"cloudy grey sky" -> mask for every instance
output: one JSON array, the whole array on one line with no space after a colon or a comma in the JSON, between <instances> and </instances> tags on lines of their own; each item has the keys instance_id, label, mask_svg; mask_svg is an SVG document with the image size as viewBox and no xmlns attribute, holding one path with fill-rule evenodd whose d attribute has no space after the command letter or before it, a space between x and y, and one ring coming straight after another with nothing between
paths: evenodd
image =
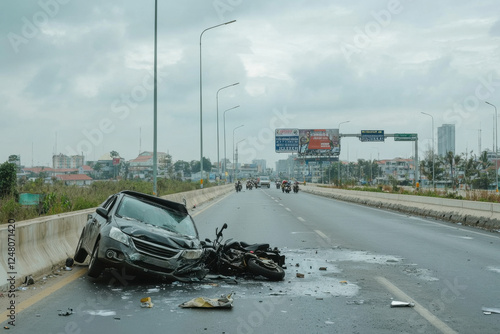
<instances>
[{"instance_id":1,"label":"cloudy grey sky","mask_svg":"<svg viewBox=\"0 0 500 334\"><path fill-rule=\"evenodd\" d=\"M158 0L158 150L171 153L174 160L200 160L200 34L204 29L232 20L237 22L208 30L202 36L203 112L203 152L213 162L217 160L217 90L219 115L219 156L224 157L224 110L240 105L226 113L226 155L232 161L233 134L240 143L240 161L249 162L254 158L267 160L269 168L287 155L275 153L274 128L337 128L341 121L340 133L356 134L363 130L383 130L387 133L419 133L419 156L431 147L431 118L420 112L433 114L437 149L437 127L445 123L456 124L456 152L478 151L481 137L481 150L493 147L494 108L483 101L488 101L500 108L500 6L497 0L468 1L464 0L422 1L406 0L362 1L206 0L172 1ZM153 149L153 63L154 1L60 0L1 1L0 9L1 54L0 99L0 162L12 154L20 154L24 165L51 165L52 153L85 154L87 160L94 160L113 149L127 160L136 157L139 152ZM341 159L410 157L414 152L410 142L361 143L357 138L344 138L342 144ZM236 86L218 90L237 82Z\"/></svg>"}]
</instances>

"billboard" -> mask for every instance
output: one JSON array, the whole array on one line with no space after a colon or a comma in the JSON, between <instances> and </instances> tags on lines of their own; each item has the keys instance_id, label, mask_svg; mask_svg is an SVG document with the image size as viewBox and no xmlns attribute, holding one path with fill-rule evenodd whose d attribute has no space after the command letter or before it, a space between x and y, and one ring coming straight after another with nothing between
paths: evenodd
<instances>
[{"instance_id":1,"label":"billboard","mask_svg":"<svg viewBox=\"0 0 500 334\"><path fill-rule=\"evenodd\" d=\"M299 129L275 129L275 149L276 153L297 153L299 149Z\"/></svg>"},{"instance_id":2,"label":"billboard","mask_svg":"<svg viewBox=\"0 0 500 334\"><path fill-rule=\"evenodd\" d=\"M338 156L340 153L339 129L299 129L299 147L298 156Z\"/></svg>"}]
</instances>

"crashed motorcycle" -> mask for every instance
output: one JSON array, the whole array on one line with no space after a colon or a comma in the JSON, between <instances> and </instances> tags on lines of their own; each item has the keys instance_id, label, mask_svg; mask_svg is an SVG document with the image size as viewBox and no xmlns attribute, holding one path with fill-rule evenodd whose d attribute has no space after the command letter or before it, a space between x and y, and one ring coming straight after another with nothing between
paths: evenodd
<instances>
[{"instance_id":1,"label":"crashed motorcycle","mask_svg":"<svg viewBox=\"0 0 500 334\"><path fill-rule=\"evenodd\" d=\"M268 244L248 244L244 242L240 242L229 239L222 243L223 239L223 230L227 228L227 224L224 224L220 230L216 227L216 238L212 241L206 238L203 246L206 254L206 259L205 264L210 273L228 276L262 276L272 281L279 281L283 280L285 273L283 267L285 263L285 256L280 254L280 252L277 248L271 249Z\"/></svg>"}]
</instances>

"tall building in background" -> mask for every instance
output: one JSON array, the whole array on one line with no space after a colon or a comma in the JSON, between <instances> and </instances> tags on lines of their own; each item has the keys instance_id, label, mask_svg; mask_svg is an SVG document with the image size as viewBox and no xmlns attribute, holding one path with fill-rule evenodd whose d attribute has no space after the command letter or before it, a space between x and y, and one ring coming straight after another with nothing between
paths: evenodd
<instances>
[{"instance_id":1,"label":"tall building in background","mask_svg":"<svg viewBox=\"0 0 500 334\"><path fill-rule=\"evenodd\" d=\"M444 157L450 150L455 155L455 124L444 124L440 127L438 127L438 156Z\"/></svg>"},{"instance_id":2,"label":"tall building in background","mask_svg":"<svg viewBox=\"0 0 500 334\"><path fill-rule=\"evenodd\" d=\"M262 173L266 172L266 160L262 159L255 159L251 161L253 162L252 163L257 165L259 174L260 173Z\"/></svg>"},{"instance_id":3,"label":"tall building in background","mask_svg":"<svg viewBox=\"0 0 500 334\"><path fill-rule=\"evenodd\" d=\"M57 169L62 168L78 168L84 165L84 157L83 155L79 155L67 156L63 154L59 154L57 155L53 155L52 159L53 161L53 168Z\"/></svg>"}]
</instances>

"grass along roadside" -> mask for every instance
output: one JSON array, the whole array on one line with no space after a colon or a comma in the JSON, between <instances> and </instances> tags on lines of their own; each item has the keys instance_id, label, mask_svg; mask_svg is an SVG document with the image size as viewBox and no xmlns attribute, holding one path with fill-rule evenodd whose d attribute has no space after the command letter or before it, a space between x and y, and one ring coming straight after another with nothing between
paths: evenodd
<instances>
[{"instance_id":1,"label":"grass along roadside","mask_svg":"<svg viewBox=\"0 0 500 334\"><path fill-rule=\"evenodd\" d=\"M53 184L46 184L42 182L29 182L17 188L17 194L24 193L41 194L43 198L38 206L24 206L19 204L17 196L12 195L0 199L0 224L6 224L10 218L19 221L45 216L86 209L96 207L107 199L112 194L125 190L129 190L136 191L152 195L153 189L151 182L128 180L121 180L119 181L98 181L87 187L67 186L60 182L56 182ZM157 191L159 196L198 189L199 185L197 183L166 179L159 179L157 182ZM208 181L206 186L213 186Z\"/></svg>"}]
</instances>

